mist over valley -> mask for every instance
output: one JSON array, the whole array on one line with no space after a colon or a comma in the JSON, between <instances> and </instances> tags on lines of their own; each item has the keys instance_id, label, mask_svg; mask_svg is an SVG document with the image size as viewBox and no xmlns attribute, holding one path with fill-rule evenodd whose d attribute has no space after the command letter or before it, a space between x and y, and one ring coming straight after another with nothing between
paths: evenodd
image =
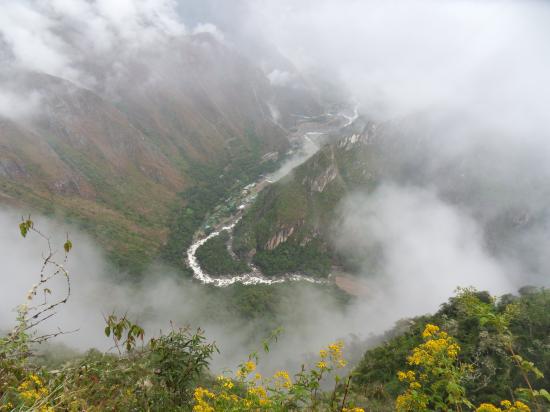
<instances>
[{"instance_id":1,"label":"mist over valley","mask_svg":"<svg viewBox=\"0 0 550 412\"><path fill-rule=\"evenodd\" d=\"M10 379L0 380L0 410L317 410L322 411L547 410L550 372L550 292L550 156L549 5L541 1L293 1L141 0L110 2L103 0L5 0L0 15L0 347L0 370ZM103 372L88 376L102 388L95 392L78 379L94 368ZM448 345L435 354L431 342ZM427 358L413 358L425 349Z\"/></svg>"}]
</instances>

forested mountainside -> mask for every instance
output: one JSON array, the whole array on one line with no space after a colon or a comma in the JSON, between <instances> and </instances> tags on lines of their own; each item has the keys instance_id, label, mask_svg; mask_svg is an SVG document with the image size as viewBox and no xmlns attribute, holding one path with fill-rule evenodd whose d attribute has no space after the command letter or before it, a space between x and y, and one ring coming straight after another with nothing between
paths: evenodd
<instances>
[{"instance_id":1,"label":"forested mountainside","mask_svg":"<svg viewBox=\"0 0 550 412\"><path fill-rule=\"evenodd\" d=\"M83 227L103 244L114 262L128 269L137 271L162 249L178 212L191 200L184 192L199 186L208 186L214 178L223 182L207 194L211 198L221 197L227 188L255 177L264 168L269 168L261 158L267 153L283 154L288 148L287 131L292 117L277 102L292 93L296 109L305 114L318 114L322 109L314 93L305 86L299 90L273 86L262 71L232 48L219 42L209 34L203 33L173 39L144 56L139 54L114 67L106 57L82 62L83 67L96 79L93 87L86 87L62 78L35 72L12 71L8 66L2 69L0 77L3 87L17 97L13 106L0 120L0 199L2 203L36 212L63 217Z\"/></svg>"},{"instance_id":2,"label":"forested mountainside","mask_svg":"<svg viewBox=\"0 0 550 412\"><path fill-rule=\"evenodd\" d=\"M353 272L358 270L352 244L345 251L336 247L334 239L339 230L342 202L347 196L359 193L371 193L382 185L393 184L405 187L429 187L434 189L443 201L459 206L480 224L488 249L497 255L513 256L524 261L535 272L544 272L545 262L529 259L528 241L523 237L533 226L545 224L547 213L541 203L550 193L542 174L525 167L530 162L539 162L527 148L518 147L513 162L507 155L488 151L481 138L479 144L456 148L455 135L447 132L443 123L432 121L421 114L378 124L360 119L338 138L320 149L314 156L262 192L253 206L235 228L233 245L236 252L243 258L250 258L268 274L291 272L304 272L319 276L327 276L332 264ZM376 251L361 250L360 255L372 253L372 270L376 269Z\"/></svg>"}]
</instances>

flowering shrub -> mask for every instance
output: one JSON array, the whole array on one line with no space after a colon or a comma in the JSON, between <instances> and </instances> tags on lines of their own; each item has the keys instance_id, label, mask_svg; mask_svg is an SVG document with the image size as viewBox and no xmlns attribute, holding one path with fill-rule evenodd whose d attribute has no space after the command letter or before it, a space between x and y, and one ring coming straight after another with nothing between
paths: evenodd
<instances>
[{"instance_id":1,"label":"flowering shrub","mask_svg":"<svg viewBox=\"0 0 550 412\"><path fill-rule=\"evenodd\" d=\"M10 411L17 408L21 410L30 410L38 412L54 412L54 408L50 404L50 391L45 385L41 377L34 373L30 373L29 375L25 376L16 388L10 388L0 400L0 411Z\"/></svg>"},{"instance_id":2,"label":"flowering shrub","mask_svg":"<svg viewBox=\"0 0 550 412\"><path fill-rule=\"evenodd\" d=\"M530 408L525 404L520 401L517 401L513 403L507 400L501 402L502 408L497 407L492 404L485 403L480 405L476 410L476 412L530 412Z\"/></svg>"},{"instance_id":3,"label":"flowering shrub","mask_svg":"<svg viewBox=\"0 0 550 412\"><path fill-rule=\"evenodd\" d=\"M334 391L330 394L319 392L321 381L332 373L346 366L346 361L343 357L343 342L339 341L319 351L319 358L314 367L308 370L304 368L292 378L288 372L284 370L277 371L271 377L264 377L256 371L257 365L251 358L240 366L232 378L224 375L218 377L216 385L210 390L200 387L196 387L194 412L231 411L283 411L304 409L313 410L335 410L351 412L363 412L362 408L347 403L346 395L349 384L349 378L345 385L343 394L338 390L341 377L336 374Z\"/></svg>"},{"instance_id":4,"label":"flowering shrub","mask_svg":"<svg viewBox=\"0 0 550 412\"><path fill-rule=\"evenodd\" d=\"M459 289L458 301L462 311L477 319L481 327L487 331L491 330L496 338L497 345L507 353L508 360L519 372L526 386L514 390L521 401L530 402L537 410L541 410L543 402L547 407L550 403L550 393L544 388L536 389L534 383L545 377L543 372L532 362L525 359L517 353L516 338L512 332L511 327L512 322L517 319L520 313L520 305L516 302L507 304L502 311L496 310L495 299L491 297L488 302L483 302L476 297L474 289ZM501 406L512 408L507 410L518 411L522 410L515 406L517 402L513 405L508 401L502 401ZM520 408L526 405L519 402Z\"/></svg>"},{"instance_id":5,"label":"flowering shrub","mask_svg":"<svg viewBox=\"0 0 550 412\"><path fill-rule=\"evenodd\" d=\"M30 374L17 388L20 398L25 406L33 408L40 412L54 412L54 407L42 404L47 400L50 393L48 389L44 385L42 380L35 374Z\"/></svg>"},{"instance_id":6,"label":"flowering shrub","mask_svg":"<svg viewBox=\"0 0 550 412\"><path fill-rule=\"evenodd\" d=\"M405 382L408 386L405 392L396 398L396 411L431 411L435 410L448 411L452 410L461 411L463 406L469 409L474 409L473 404L468 400L463 382L468 378L468 373L473 371L473 366L468 364L461 364L458 360L460 347L455 340L437 326L432 324L427 324L421 336L425 342L414 348L406 362L416 370L399 371L397 375L400 382ZM483 403L474 411L479 412L530 412L531 410L528 405L520 401L511 402L503 399L498 407L490 403Z\"/></svg>"},{"instance_id":7,"label":"flowering shrub","mask_svg":"<svg viewBox=\"0 0 550 412\"><path fill-rule=\"evenodd\" d=\"M427 324L422 334L424 342L413 350L406 362L416 370L398 371L398 379L408 385L407 390L396 399L396 407L398 411L420 411L456 409L462 405L472 406L465 396L465 388L461 385L470 366L458 364L459 345L446 332L440 331L439 326Z\"/></svg>"}]
</instances>

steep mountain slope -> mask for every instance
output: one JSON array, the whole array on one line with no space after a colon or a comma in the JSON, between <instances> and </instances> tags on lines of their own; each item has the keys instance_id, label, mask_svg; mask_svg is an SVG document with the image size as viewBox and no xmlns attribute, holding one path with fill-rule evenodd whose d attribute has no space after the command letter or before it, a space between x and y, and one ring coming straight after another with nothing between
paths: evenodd
<instances>
[{"instance_id":1,"label":"steep mountain slope","mask_svg":"<svg viewBox=\"0 0 550 412\"><path fill-rule=\"evenodd\" d=\"M159 250L166 241L175 213L188 203L187 191L198 185L206 186L209 178L227 175L222 180L226 190L240 178L254 177L264 153L287 151L287 131L272 118L269 106L277 104L273 88L264 73L236 52L207 34L177 38L144 56L138 53L115 65L107 58L82 63L85 69L97 79L92 89L50 75L5 68L0 74L1 91L24 103L11 110L5 107L0 110L0 200L21 209L59 215L79 224L96 236L106 248L114 262L138 272ZM304 93L304 112L311 113L321 108L314 98ZM223 196L223 190L217 190L215 196Z\"/></svg>"},{"instance_id":2,"label":"steep mountain slope","mask_svg":"<svg viewBox=\"0 0 550 412\"><path fill-rule=\"evenodd\" d=\"M345 195L358 186L375 182L375 164L368 159L371 154L366 143L369 135L369 129L374 130L372 125L364 125L364 130L336 143L325 145L319 152L306 162L293 170L290 174L272 185L261 193L256 203L244 217L235 230L234 249L241 256L252 257L261 268L269 274L299 271L317 275L325 275L329 272L331 261L325 257L330 255L331 244L328 240L331 232L331 227L339 203Z\"/></svg>"},{"instance_id":3,"label":"steep mountain slope","mask_svg":"<svg viewBox=\"0 0 550 412\"><path fill-rule=\"evenodd\" d=\"M177 40L157 51L155 56L147 56L151 62L144 68L140 61L131 60L126 63L131 72L119 78L113 90L109 90L118 106L144 134L158 141L166 153L180 152L187 158L205 161L224 160L232 144L247 143L245 131L249 130L262 137L265 150L282 147L285 143L284 133L271 117L268 106L272 96L270 85L263 72L234 51L222 45L207 35L197 35L189 39Z\"/></svg>"},{"instance_id":4,"label":"steep mountain slope","mask_svg":"<svg viewBox=\"0 0 550 412\"><path fill-rule=\"evenodd\" d=\"M39 74L29 74L17 84L40 91L42 109L22 121L3 120L0 137L2 143L1 162L5 166L1 181L2 192L17 205L46 213L58 213L78 222L98 236L110 251L120 246L120 256L133 252L132 247L141 250L154 249L163 231L163 219L174 196L184 185L183 176L153 144L131 124L127 117L111 104L97 95L61 79Z\"/></svg>"}]
</instances>

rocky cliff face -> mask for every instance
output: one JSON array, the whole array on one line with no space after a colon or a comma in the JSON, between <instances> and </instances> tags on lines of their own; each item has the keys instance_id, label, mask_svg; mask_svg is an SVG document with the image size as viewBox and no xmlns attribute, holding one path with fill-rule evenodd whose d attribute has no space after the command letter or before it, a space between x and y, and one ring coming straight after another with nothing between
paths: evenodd
<instances>
[{"instance_id":1,"label":"rocky cliff face","mask_svg":"<svg viewBox=\"0 0 550 412\"><path fill-rule=\"evenodd\" d=\"M269 250L274 250L278 246L283 243L287 241L290 236L292 236L295 231L295 227L293 226L287 228L283 228L277 232L274 236L270 238L264 247L264 249Z\"/></svg>"}]
</instances>

